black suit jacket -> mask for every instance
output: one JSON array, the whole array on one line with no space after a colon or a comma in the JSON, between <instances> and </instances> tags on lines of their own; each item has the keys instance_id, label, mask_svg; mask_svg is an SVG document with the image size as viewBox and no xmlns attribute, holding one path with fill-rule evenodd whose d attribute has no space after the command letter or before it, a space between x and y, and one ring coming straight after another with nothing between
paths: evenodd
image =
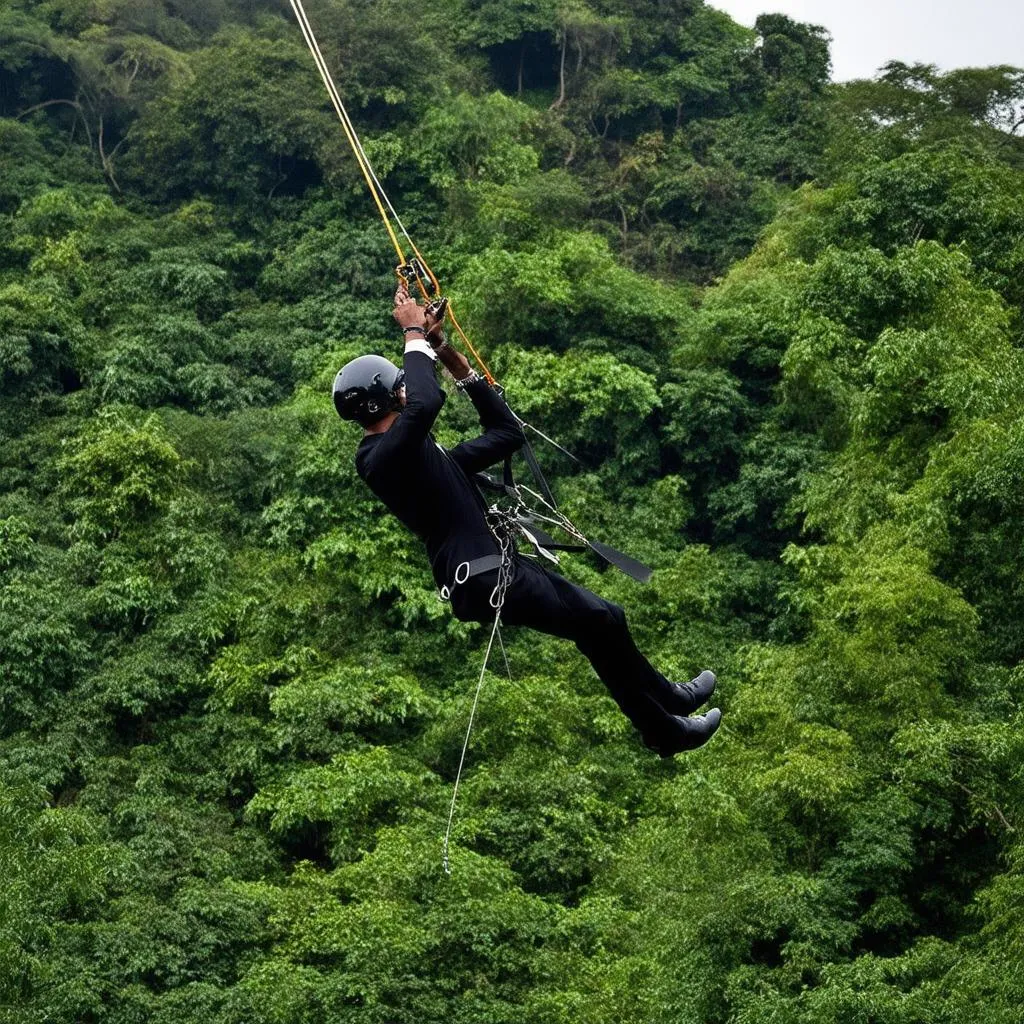
<instances>
[{"instance_id":1,"label":"black suit jacket","mask_svg":"<svg viewBox=\"0 0 1024 1024\"><path fill-rule=\"evenodd\" d=\"M435 581L440 586L451 583L459 563L497 552L497 545L486 523L484 504L470 476L501 461L521 447L525 440L521 427L501 397L483 379L464 388L480 415L483 434L445 451L429 433L446 399L437 381L433 362L427 354L413 350L404 355L406 406L387 432L363 437L356 454L357 472L384 504L425 543Z\"/></svg>"}]
</instances>

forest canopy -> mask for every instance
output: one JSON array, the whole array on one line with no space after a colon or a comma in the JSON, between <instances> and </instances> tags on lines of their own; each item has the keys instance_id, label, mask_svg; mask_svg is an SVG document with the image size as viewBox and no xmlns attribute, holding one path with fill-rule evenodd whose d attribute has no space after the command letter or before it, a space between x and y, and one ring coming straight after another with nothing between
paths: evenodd
<instances>
[{"instance_id":1,"label":"forest canopy","mask_svg":"<svg viewBox=\"0 0 1024 1024\"><path fill-rule=\"evenodd\" d=\"M307 0L309 17L375 166L519 412L574 451L580 465L538 450L562 505L582 526L655 567L646 589L576 556L564 572L625 606L641 645L676 679L714 668L726 723L707 749L665 764L642 748L581 656L559 640L507 631L512 681L488 675L461 790L449 878L441 871L440 841L485 637L438 603L424 555L363 487L351 462L357 434L333 414L329 383L347 358L401 350L389 312L394 259L287 3L277 0L8 0L0 9L0 877L0 1021L78 1024L680 1024L1016 1024L1024 998L1024 732L1024 69L888 64L871 80L832 84L826 31L767 12L748 30L701 0L428 0L413 9L390 0ZM452 398L439 425L444 444L475 429L473 410Z\"/></svg>"}]
</instances>

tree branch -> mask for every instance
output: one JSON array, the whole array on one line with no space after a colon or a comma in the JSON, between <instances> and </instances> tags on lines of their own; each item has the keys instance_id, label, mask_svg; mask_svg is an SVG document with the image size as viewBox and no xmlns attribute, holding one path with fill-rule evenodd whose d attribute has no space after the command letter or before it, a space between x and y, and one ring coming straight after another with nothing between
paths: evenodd
<instances>
[{"instance_id":1,"label":"tree branch","mask_svg":"<svg viewBox=\"0 0 1024 1024\"><path fill-rule=\"evenodd\" d=\"M66 105L72 107L77 113L86 131L91 150L94 144L91 130L82 105L78 100L71 100L60 98L45 101L28 108L16 115L16 119L20 120L39 110L56 105Z\"/></svg>"},{"instance_id":2,"label":"tree branch","mask_svg":"<svg viewBox=\"0 0 1024 1024\"><path fill-rule=\"evenodd\" d=\"M568 34L567 28L563 28L562 35L562 43L559 74L560 82L560 90L559 95L551 105L550 109L555 109L564 104L566 93L565 66Z\"/></svg>"},{"instance_id":3,"label":"tree branch","mask_svg":"<svg viewBox=\"0 0 1024 1024\"><path fill-rule=\"evenodd\" d=\"M1016 829L1007 819L997 804L991 801L990 808L1008 832L1015 833ZM961 782L953 780L955 785L970 797L971 799L978 800L978 795Z\"/></svg>"},{"instance_id":4,"label":"tree branch","mask_svg":"<svg viewBox=\"0 0 1024 1024\"><path fill-rule=\"evenodd\" d=\"M104 132L104 121L102 115L99 120L98 149L102 166L112 186L120 195L121 190L113 171L113 166L112 159L121 144L120 141L109 156L105 153L103 144Z\"/></svg>"},{"instance_id":5,"label":"tree branch","mask_svg":"<svg viewBox=\"0 0 1024 1024\"><path fill-rule=\"evenodd\" d=\"M55 105L68 105L72 107L81 114L82 111L81 104L75 101L64 99L53 99L35 105L15 115L15 119L19 120L39 110Z\"/></svg>"}]
</instances>

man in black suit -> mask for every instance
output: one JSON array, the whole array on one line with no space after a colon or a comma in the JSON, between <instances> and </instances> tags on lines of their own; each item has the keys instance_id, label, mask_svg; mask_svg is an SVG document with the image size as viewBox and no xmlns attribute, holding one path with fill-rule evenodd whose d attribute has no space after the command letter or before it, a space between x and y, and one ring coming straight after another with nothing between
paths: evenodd
<instances>
[{"instance_id":1,"label":"man in black suit","mask_svg":"<svg viewBox=\"0 0 1024 1024\"><path fill-rule=\"evenodd\" d=\"M687 684L672 683L655 670L634 644L622 609L527 558L517 556L509 540L491 530L483 500L471 476L503 460L524 445L522 428L499 394L451 347L420 305L400 286L395 296L394 315L406 338L402 370L376 354L363 356L345 365L334 382L334 402L341 417L361 423L365 431L355 456L358 474L382 501L424 543L437 584L461 621L492 621L499 607L503 623L521 625L571 640L588 659L646 745L664 757L704 745L719 726L722 713L716 708L700 716L686 717L708 700L715 687L715 675L706 671ZM434 375L438 359L477 408L484 433L447 451L429 433L446 397Z\"/></svg>"}]
</instances>

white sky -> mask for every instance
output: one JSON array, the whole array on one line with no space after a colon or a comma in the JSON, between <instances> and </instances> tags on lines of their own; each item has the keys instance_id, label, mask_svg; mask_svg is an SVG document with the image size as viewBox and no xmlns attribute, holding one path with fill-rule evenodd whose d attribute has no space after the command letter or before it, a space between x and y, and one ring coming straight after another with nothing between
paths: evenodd
<instances>
[{"instance_id":1,"label":"white sky","mask_svg":"<svg viewBox=\"0 0 1024 1024\"><path fill-rule=\"evenodd\" d=\"M795 20L824 26L832 35L833 80L873 77L879 66L892 59L935 64L943 71L961 67L1008 64L1024 68L1024 0L708 0L709 5L725 11L739 23L750 26L761 12L785 13Z\"/></svg>"}]
</instances>

